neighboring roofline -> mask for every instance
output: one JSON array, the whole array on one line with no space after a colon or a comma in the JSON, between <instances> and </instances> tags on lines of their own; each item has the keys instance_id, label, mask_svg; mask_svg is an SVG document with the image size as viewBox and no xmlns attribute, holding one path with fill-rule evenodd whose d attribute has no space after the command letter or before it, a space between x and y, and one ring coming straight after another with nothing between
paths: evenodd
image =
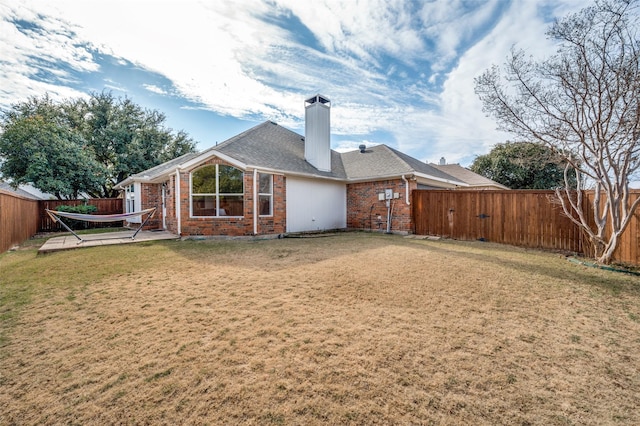
<instances>
[{"instance_id":1,"label":"neighboring roofline","mask_svg":"<svg viewBox=\"0 0 640 426\"><path fill-rule=\"evenodd\" d=\"M476 180L467 182L470 188L493 188L505 190L509 190L510 188L495 181L478 174L466 167L464 167L459 164L431 164L431 166L455 178L464 179L466 174L473 174L478 176L483 181L479 182ZM458 172L458 170L462 172L462 176Z\"/></svg>"},{"instance_id":2,"label":"neighboring roofline","mask_svg":"<svg viewBox=\"0 0 640 426\"><path fill-rule=\"evenodd\" d=\"M422 173L418 172L414 173L416 177L421 177L421 178L433 181L439 182L446 183L456 186L469 187L470 185L464 182L453 179L450 180L436 177Z\"/></svg>"},{"instance_id":3,"label":"neighboring roofline","mask_svg":"<svg viewBox=\"0 0 640 426\"><path fill-rule=\"evenodd\" d=\"M17 198L30 201L46 201L40 198L39 198L32 194L30 194L31 196L24 195L17 192L12 191L3 189L0 188L0 194L3 194L11 196Z\"/></svg>"}]
</instances>

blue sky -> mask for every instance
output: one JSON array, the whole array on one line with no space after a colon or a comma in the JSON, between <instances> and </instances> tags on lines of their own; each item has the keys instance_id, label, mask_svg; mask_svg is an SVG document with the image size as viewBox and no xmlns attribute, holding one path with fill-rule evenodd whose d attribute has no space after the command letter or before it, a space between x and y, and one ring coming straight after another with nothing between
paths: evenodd
<instances>
[{"instance_id":1,"label":"blue sky","mask_svg":"<svg viewBox=\"0 0 640 426\"><path fill-rule=\"evenodd\" d=\"M198 149L203 150L268 119L303 135L304 99L320 92L331 100L332 148L339 150L357 149L358 145L384 143L426 162L437 162L442 156L449 162L469 166L476 156L488 153L493 145L508 140L509 135L495 131L495 121L485 117L473 88L473 79L493 64L502 64L513 44L540 58L554 53L554 48L544 34L552 20L585 6L583 0L445 0L423 1L381 0L221 0L211 1L173 0L54 0L48 1L0 0L0 109L46 93L56 99L74 98L105 90L167 115L167 127L187 132L198 144Z\"/></svg>"}]
</instances>

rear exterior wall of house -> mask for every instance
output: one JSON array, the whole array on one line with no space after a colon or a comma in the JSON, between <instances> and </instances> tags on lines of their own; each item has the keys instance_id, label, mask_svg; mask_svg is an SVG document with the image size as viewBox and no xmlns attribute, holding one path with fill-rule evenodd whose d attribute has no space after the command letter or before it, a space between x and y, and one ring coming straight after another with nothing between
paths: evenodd
<instances>
[{"instance_id":1,"label":"rear exterior wall of house","mask_svg":"<svg viewBox=\"0 0 640 426\"><path fill-rule=\"evenodd\" d=\"M143 229L147 230L156 229L162 229L162 184L153 184L141 183L141 209L146 209L155 207L156 210L153 216L146 223ZM145 216L141 219L144 220Z\"/></svg>"},{"instance_id":2,"label":"rear exterior wall of house","mask_svg":"<svg viewBox=\"0 0 640 426\"><path fill-rule=\"evenodd\" d=\"M220 159L214 158L188 171L180 171L179 176L179 211L181 222L178 227L176 200L176 184L177 176L174 172L165 183L166 215L164 219L167 231L184 236L247 236L254 235L254 170L243 171L243 182L244 186L243 201L243 215L234 217L193 217L191 210L191 183L190 174L194 170L205 165L221 164L228 165ZM274 174L272 189L272 216L258 216L257 235L275 235L284 233L286 229L286 193L285 176ZM145 225L144 229L161 229L163 221L162 214L162 184L142 184L142 208L158 207L155 216Z\"/></svg>"},{"instance_id":3,"label":"rear exterior wall of house","mask_svg":"<svg viewBox=\"0 0 640 426\"><path fill-rule=\"evenodd\" d=\"M380 231L386 231L389 210L385 201L379 201L379 195L389 189L400 197L391 200L391 232L411 233L413 228L410 205L407 204L406 195L407 194L405 181L400 179L373 182L352 183L347 185L347 228ZM411 195L411 191L417 187L416 182L409 180L409 199Z\"/></svg>"},{"instance_id":4,"label":"rear exterior wall of house","mask_svg":"<svg viewBox=\"0 0 640 426\"><path fill-rule=\"evenodd\" d=\"M147 222L144 229L163 229L162 192L163 184L165 193L165 211L164 224L167 231L184 236L254 236L254 197L253 185L254 181L253 170L243 171L244 195L242 217L193 217L191 213L190 191L190 173L198 167L211 164L226 164L222 160L215 158L191 170L180 171L179 178L180 189L179 212L181 219L180 227L178 226L176 202L176 182L179 176L174 173L164 183L141 185L141 208L158 207L154 217ZM413 233L413 225L410 205L406 203L407 184L403 179L386 180L384 181L355 183L347 185L346 193L347 203L347 229L371 230L383 232L387 230L387 220L388 210L385 201L379 201L379 194L389 189L400 197L391 200L391 232ZM272 215L258 217L257 235L274 235L286 233L286 176L273 174ZM417 188L416 182L409 180L409 198L412 190Z\"/></svg>"}]
</instances>

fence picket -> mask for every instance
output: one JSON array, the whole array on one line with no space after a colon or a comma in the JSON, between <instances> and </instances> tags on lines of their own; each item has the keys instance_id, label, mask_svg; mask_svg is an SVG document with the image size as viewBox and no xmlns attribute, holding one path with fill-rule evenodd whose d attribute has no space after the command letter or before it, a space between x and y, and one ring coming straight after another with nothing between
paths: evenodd
<instances>
[{"instance_id":1,"label":"fence picket","mask_svg":"<svg viewBox=\"0 0 640 426\"><path fill-rule=\"evenodd\" d=\"M19 244L35 235L39 231L50 232L64 230L61 226L46 214L45 209L55 210L59 205L79 205L86 202L91 205L95 205L98 209L96 214L117 214L123 212L123 200L118 198L104 199L74 200L37 200L26 198L10 192L0 190L0 253L4 252L13 246ZM90 223L87 228L110 226L121 226L122 222L114 222L110 223Z\"/></svg>"},{"instance_id":2,"label":"fence picket","mask_svg":"<svg viewBox=\"0 0 640 426\"><path fill-rule=\"evenodd\" d=\"M435 235L454 239L473 240L483 238L488 241L526 247L557 250L586 254L588 244L578 227L565 215L555 198L554 191L519 190L501 191L437 190L413 190L412 195L414 233L421 235ZM625 263L640 265L640 211L637 211L620 240L620 245L614 255L615 261ZM594 192L584 192L584 203L593 203ZM640 196L640 191L634 190L631 195L631 202ZM487 216L481 220L480 215Z\"/></svg>"}]
</instances>

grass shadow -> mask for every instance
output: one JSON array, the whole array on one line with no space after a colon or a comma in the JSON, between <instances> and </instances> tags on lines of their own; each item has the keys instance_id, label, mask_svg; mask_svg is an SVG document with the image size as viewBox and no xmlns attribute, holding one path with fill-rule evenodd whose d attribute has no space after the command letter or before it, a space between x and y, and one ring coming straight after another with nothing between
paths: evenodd
<instances>
[{"instance_id":1,"label":"grass shadow","mask_svg":"<svg viewBox=\"0 0 640 426\"><path fill-rule=\"evenodd\" d=\"M617 271L604 270L576 264L569 261L569 257L564 254L483 242L437 241L414 240L413 242L426 248L450 255L493 264L497 266L508 267L523 273L543 275L552 279L559 279L569 281L576 285L588 285L599 289L613 295L618 295L624 293L635 296L640 296L640 278L636 276ZM532 258L530 262L517 259L528 255Z\"/></svg>"}]
</instances>

